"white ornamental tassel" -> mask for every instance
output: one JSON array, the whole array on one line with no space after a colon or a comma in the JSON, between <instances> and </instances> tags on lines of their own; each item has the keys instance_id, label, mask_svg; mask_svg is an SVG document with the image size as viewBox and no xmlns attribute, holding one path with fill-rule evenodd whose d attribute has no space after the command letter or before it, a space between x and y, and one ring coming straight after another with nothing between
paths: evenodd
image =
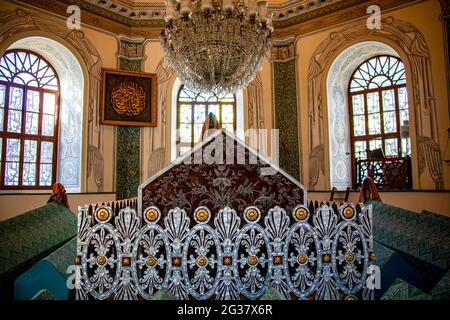
<instances>
[{"instance_id":1,"label":"white ornamental tassel","mask_svg":"<svg viewBox=\"0 0 450 320\"><path fill-rule=\"evenodd\" d=\"M213 0L202 0L201 5L201 10L204 11L212 10L213 8Z\"/></svg>"},{"instance_id":2,"label":"white ornamental tassel","mask_svg":"<svg viewBox=\"0 0 450 320\"><path fill-rule=\"evenodd\" d=\"M265 0L261 1L258 1L257 3L258 7L258 11L259 19L261 23L265 23L267 20L267 5L268 5L267 1L263 1Z\"/></svg>"},{"instance_id":3,"label":"white ornamental tassel","mask_svg":"<svg viewBox=\"0 0 450 320\"><path fill-rule=\"evenodd\" d=\"M257 13L257 7L256 0L249 0L248 3L248 15L251 17L255 17Z\"/></svg>"},{"instance_id":4,"label":"white ornamental tassel","mask_svg":"<svg viewBox=\"0 0 450 320\"><path fill-rule=\"evenodd\" d=\"M166 22L170 22L174 20L175 19L176 9L176 1L174 0L166 0L165 2L166 6L166 10L165 17L164 17Z\"/></svg>"},{"instance_id":5,"label":"white ornamental tassel","mask_svg":"<svg viewBox=\"0 0 450 320\"><path fill-rule=\"evenodd\" d=\"M268 18L266 24L267 28L271 31L269 32L273 32L274 29L273 24L272 18L273 14L274 13L270 13L268 16Z\"/></svg>"},{"instance_id":6,"label":"white ornamental tassel","mask_svg":"<svg viewBox=\"0 0 450 320\"><path fill-rule=\"evenodd\" d=\"M232 11L234 8L233 0L223 0L223 5L222 9L225 11Z\"/></svg>"},{"instance_id":7,"label":"white ornamental tassel","mask_svg":"<svg viewBox=\"0 0 450 320\"><path fill-rule=\"evenodd\" d=\"M192 1L190 0L181 0L180 3L180 10L181 14L185 15L189 15L192 11Z\"/></svg>"}]
</instances>

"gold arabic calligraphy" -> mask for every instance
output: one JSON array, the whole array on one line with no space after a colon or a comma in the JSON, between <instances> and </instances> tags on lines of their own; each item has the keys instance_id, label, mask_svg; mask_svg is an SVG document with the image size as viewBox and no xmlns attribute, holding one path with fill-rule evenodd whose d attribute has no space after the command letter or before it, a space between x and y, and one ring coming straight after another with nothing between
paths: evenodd
<instances>
[{"instance_id":1,"label":"gold arabic calligraphy","mask_svg":"<svg viewBox=\"0 0 450 320\"><path fill-rule=\"evenodd\" d=\"M119 115L134 116L139 115L144 110L145 104L145 99L146 95L142 87L136 83L124 80L114 86L111 96L111 100L113 108Z\"/></svg>"}]
</instances>

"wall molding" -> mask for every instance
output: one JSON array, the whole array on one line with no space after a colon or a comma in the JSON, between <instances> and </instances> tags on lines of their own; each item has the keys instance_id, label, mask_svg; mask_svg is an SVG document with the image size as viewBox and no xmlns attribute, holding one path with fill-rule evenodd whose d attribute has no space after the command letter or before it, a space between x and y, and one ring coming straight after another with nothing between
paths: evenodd
<instances>
[{"instance_id":1,"label":"wall molding","mask_svg":"<svg viewBox=\"0 0 450 320\"><path fill-rule=\"evenodd\" d=\"M265 129L264 120L263 95L263 91L262 80L260 73L261 72L257 72L254 80L249 84L247 88L248 98L248 110L247 114L248 118L248 129Z\"/></svg>"},{"instance_id":2,"label":"wall molding","mask_svg":"<svg viewBox=\"0 0 450 320\"><path fill-rule=\"evenodd\" d=\"M148 159L145 163L147 164L147 173L144 178L143 181L149 177L152 176L163 168L166 164L166 159L170 152L170 148L171 144L167 142L167 136L166 132L167 124L167 118L170 113L168 108L171 104L171 101L167 99L169 93L171 97L172 90L171 83L176 74L174 69L164 63L164 59L162 59L156 68L156 72L158 81L157 84L157 92L158 126L154 128L151 128L150 139L150 143ZM170 127L170 120L169 122L169 129Z\"/></svg>"}]
</instances>

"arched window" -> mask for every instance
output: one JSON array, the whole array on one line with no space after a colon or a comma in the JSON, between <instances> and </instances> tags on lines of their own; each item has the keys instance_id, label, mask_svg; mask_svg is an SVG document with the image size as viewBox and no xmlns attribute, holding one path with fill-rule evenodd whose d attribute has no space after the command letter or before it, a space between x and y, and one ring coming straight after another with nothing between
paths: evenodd
<instances>
[{"instance_id":1,"label":"arched window","mask_svg":"<svg viewBox=\"0 0 450 320\"><path fill-rule=\"evenodd\" d=\"M58 77L54 69L44 58L33 52L25 50L9 50L0 58L0 168L0 189L49 189L56 180L58 132L59 82Z\"/></svg>"},{"instance_id":2,"label":"arched window","mask_svg":"<svg viewBox=\"0 0 450 320\"><path fill-rule=\"evenodd\" d=\"M378 150L378 155L390 158L399 158L411 155L409 132L409 121L408 98L406 84L406 75L405 68L401 60L395 57L386 55L372 58L366 61L357 68L350 80L349 91L351 132L352 140L352 152L354 171L356 162L362 159L367 159L370 151Z\"/></svg>"},{"instance_id":3,"label":"arched window","mask_svg":"<svg viewBox=\"0 0 450 320\"><path fill-rule=\"evenodd\" d=\"M216 116L222 128L234 132L236 129L236 100L234 94L221 94L217 95L212 93L208 94L198 94L182 86L178 94L177 115L177 155L180 155L189 150L197 143L201 141L201 137L202 127L207 115L211 112Z\"/></svg>"}]
</instances>

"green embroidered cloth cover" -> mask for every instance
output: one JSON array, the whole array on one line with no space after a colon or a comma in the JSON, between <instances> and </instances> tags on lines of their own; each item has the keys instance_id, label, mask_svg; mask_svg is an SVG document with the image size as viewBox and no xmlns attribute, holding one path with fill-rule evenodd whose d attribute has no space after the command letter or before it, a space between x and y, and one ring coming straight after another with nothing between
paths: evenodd
<instances>
[{"instance_id":1,"label":"green embroidered cloth cover","mask_svg":"<svg viewBox=\"0 0 450 320\"><path fill-rule=\"evenodd\" d=\"M23 272L33 264L58 248L76 235L77 227L77 218L68 208L60 204L55 203L51 203L0 223L0 289L7 282L11 281Z\"/></svg>"},{"instance_id":2,"label":"green embroidered cloth cover","mask_svg":"<svg viewBox=\"0 0 450 320\"><path fill-rule=\"evenodd\" d=\"M394 283L387 291L380 300L431 300L431 296L425 293L401 279L397 279Z\"/></svg>"},{"instance_id":3,"label":"green embroidered cloth cover","mask_svg":"<svg viewBox=\"0 0 450 320\"><path fill-rule=\"evenodd\" d=\"M450 271L448 271L435 287L432 289L431 293L433 300L450 300Z\"/></svg>"},{"instance_id":4,"label":"green embroidered cloth cover","mask_svg":"<svg viewBox=\"0 0 450 320\"><path fill-rule=\"evenodd\" d=\"M28 270L16 279L14 287L14 298L17 300L31 300L38 293L44 290L50 293L53 299L62 300L70 299L71 293L75 292L69 290L68 284L75 284L75 275L74 264L76 253L77 238L75 237L57 250L45 258L34 264L32 268ZM68 279L71 275L72 279Z\"/></svg>"},{"instance_id":5,"label":"green embroidered cloth cover","mask_svg":"<svg viewBox=\"0 0 450 320\"><path fill-rule=\"evenodd\" d=\"M402 209L375 201L367 201L366 205L372 204L373 208L373 229L374 239L384 245L405 253L427 262L443 270L447 270L450 263L450 218L436 214L427 212L422 214Z\"/></svg>"}]
</instances>

